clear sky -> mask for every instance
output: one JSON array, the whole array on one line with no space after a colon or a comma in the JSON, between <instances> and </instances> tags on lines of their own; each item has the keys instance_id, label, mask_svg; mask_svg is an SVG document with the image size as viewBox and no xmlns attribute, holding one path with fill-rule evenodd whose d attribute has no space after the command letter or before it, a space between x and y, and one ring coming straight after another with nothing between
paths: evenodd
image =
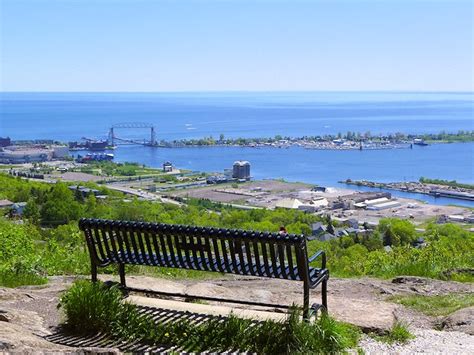
<instances>
[{"instance_id":1,"label":"clear sky","mask_svg":"<svg viewBox=\"0 0 474 355\"><path fill-rule=\"evenodd\" d=\"M0 82L2 91L203 91L226 90L356 90L473 91L473 0L376 0L370 1L344 0L226 0L1 0L1 72Z\"/></svg>"}]
</instances>

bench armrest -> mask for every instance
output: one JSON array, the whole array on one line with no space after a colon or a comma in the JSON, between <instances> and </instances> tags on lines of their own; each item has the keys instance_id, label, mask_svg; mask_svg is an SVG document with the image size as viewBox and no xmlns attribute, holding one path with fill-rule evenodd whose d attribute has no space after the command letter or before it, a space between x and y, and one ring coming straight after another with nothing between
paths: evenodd
<instances>
[{"instance_id":1,"label":"bench armrest","mask_svg":"<svg viewBox=\"0 0 474 355\"><path fill-rule=\"evenodd\" d=\"M326 267L326 255L325 251L321 250L320 250L310 257L309 256L308 263L312 263L315 260L320 256L322 255L322 269L325 269Z\"/></svg>"}]
</instances>

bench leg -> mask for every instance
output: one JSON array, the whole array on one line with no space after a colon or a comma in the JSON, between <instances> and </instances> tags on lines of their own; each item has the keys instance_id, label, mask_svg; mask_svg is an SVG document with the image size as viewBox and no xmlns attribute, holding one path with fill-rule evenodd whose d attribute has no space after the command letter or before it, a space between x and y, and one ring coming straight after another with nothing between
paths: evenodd
<instances>
[{"instance_id":1,"label":"bench leg","mask_svg":"<svg viewBox=\"0 0 474 355\"><path fill-rule=\"evenodd\" d=\"M304 292L303 311L303 320L305 321L309 321L309 284L308 282L304 282Z\"/></svg>"},{"instance_id":2,"label":"bench leg","mask_svg":"<svg viewBox=\"0 0 474 355\"><path fill-rule=\"evenodd\" d=\"M97 282L97 273L98 275L97 269L97 265L96 265L93 263L91 263L91 281L93 282Z\"/></svg>"},{"instance_id":3,"label":"bench leg","mask_svg":"<svg viewBox=\"0 0 474 355\"><path fill-rule=\"evenodd\" d=\"M120 284L121 282L122 287L126 288L125 271L125 264L121 263L120 262L119 266Z\"/></svg>"},{"instance_id":4,"label":"bench leg","mask_svg":"<svg viewBox=\"0 0 474 355\"><path fill-rule=\"evenodd\" d=\"M322 304L324 308L324 312L328 313L327 296L327 278L325 278L321 285L322 289Z\"/></svg>"}]
</instances>

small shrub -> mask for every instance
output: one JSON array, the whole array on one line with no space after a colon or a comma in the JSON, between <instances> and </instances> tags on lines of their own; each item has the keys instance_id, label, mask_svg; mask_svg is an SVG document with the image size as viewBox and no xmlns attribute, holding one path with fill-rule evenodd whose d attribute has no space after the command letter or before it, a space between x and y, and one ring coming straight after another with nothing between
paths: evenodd
<instances>
[{"instance_id":1,"label":"small shrub","mask_svg":"<svg viewBox=\"0 0 474 355\"><path fill-rule=\"evenodd\" d=\"M93 333L102 331L109 332L113 329L115 320L123 313L125 306L122 302L122 295L119 289L116 287L107 288L103 283L98 282L94 283L84 280L79 280L61 297L59 305L63 310L66 316L67 321L65 325L69 330L80 333Z\"/></svg>"},{"instance_id":2,"label":"small shrub","mask_svg":"<svg viewBox=\"0 0 474 355\"><path fill-rule=\"evenodd\" d=\"M408 329L406 325L401 322L396 321L393 325L387 334L380 336L374 336L374 338L380 341L388 343L396 343L405 344L410 340L416 338Z\"/></svg>"}]
</instances>

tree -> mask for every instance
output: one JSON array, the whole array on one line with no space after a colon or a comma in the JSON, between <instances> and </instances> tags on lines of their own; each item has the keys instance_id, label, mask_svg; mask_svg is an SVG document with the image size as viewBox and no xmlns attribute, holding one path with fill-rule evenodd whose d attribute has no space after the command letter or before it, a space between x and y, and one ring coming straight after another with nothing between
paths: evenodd
<instances>
[{"instance_id":1,"label":"tree","mask_svg":"<svg viewBox=\"0 0 474 355\"><path fill-rule=\"evenodd\" d=\"M391 245L395 246L411 244L416 238L416 234L415 227L410 222L406 220L402 220L394 218L387 218L380 220L379 225L377 229L381 234L383 238L383 245Z\"/></svg>"},{"instance_id":2,"label":"tree","mask_svg":"<svg viewBox=\"0 0 474 355\"><path fill-rule=\"evenodd\" d=\"M50 192L48 193L46 202L41 209L41 220L43 224L56 225L67 223L70 221L79 219L82 213L82 205L76 201L73 194L64 183L58 182L52 187Z\"/></svg>"},{"instance_id":3,"label":"tree","mask_svg":"<svg viewBox=\"0 0 474 355\"><path fill-rule=\"evenodd\" d=\"M81 202L81 203L84 202L84 197L81 190L80 191L80 187L79 184L75 190L75 197L76 201Z\"/></svg>"},{"instance_id":4,"label":"tree","mask_svg":"<svg viewBox=\"0 0 474 355\"><path fill-rule=\"evenodd\" d=\"M40 220L41 215L40 214L40 210L38 205L34 199L30 198L27 203L24 210L24 217L31 221L31 223L36 224L38 224Z\"/></svg>"}]
</instances>

